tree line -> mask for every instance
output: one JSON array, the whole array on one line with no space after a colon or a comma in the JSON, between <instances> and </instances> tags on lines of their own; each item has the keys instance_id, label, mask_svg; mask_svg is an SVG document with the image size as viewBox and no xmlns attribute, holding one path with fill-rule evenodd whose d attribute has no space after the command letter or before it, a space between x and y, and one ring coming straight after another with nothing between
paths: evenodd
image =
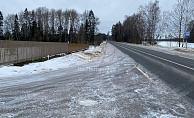
<instances>
[{"instance_id":1,"label":"tree line","mask_svg":"<svg viewBox=\"0 0 194 118\"><path fill-rule=\"evenodd\" d=\"M34 10L30 11L29 12L27 8L19 13L15 14L8 15L7 17L3 18L2 12L0 10L0 35L1 39L9 40L24 41L36 41L55 42L59 42L80 43L87 43L94 44L94 37L98 30L97 26L100 24L99 18L95 16L93 11L91 9L90 11L86 10L81 14L77 12L77 11L73 9L64 11L60 9L58 10L53 9L49 10L49 9L45 7L41 7Z\"/></svg>"},{"instance_id":2,"label":"tree line","mask_svg":"<svg viewBox=\"0 0 194 118\"><path fill-rule=\"evenodd\" d=\"M163 11L162 13L158 0L157 0L153 2L149 2L148 4L139 6L138 11L138 12L130 16L125 16L125 19L122 24L120 21L112 26L112 39L116 41L119 41L133 43L142 43L142 40L151 44L155 43L157 39L163 39L161 38L172 39L177 39L177 41L179 41L179 47L181 47L180 42L185 41L185 35L186 31L190 31L191 32L191 36L187 40L190 42L194 42L194 1L192 0L178 0L171 11Z\"/></svg>"}]
</instances>

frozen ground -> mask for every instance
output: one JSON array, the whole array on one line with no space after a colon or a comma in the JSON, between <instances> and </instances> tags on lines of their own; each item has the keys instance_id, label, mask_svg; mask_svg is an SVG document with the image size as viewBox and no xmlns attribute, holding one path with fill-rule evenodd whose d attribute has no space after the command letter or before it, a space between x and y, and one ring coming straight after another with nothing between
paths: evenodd
<instances>
[{"instance_id":1,"label":"frozen ground","mask_svg":"<svg viewBox=\"0 0 194 118\"><path fill-rule=\"evenodd\" d=\"M41 73L27 74L21 76L5 77L0 78L1 85L0 88L0 117L65 117L76 118L85 117L100 118L105 117L148 118L152 117L161 118L192 118L194 115L194 107L164 84L157 78L126 55L121 52L110 44L103 44L98 49L101 53L95 51L95 54L88 51L85 52L87 56L90 55L97 55L94 60L87 61L78 65L76 63L71 66L67 66L54 70L41 71ZM81 54L84 59L86 57ZM50 65L54 67L58 65ZM80 58L80 53L78 53L78 54Z\"/></svg>"}]
</instances>

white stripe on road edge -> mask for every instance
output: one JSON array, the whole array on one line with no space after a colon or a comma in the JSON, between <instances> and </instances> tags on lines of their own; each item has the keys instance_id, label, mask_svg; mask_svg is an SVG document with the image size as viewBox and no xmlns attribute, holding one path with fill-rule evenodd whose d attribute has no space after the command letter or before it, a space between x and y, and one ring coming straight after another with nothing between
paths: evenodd
<instances>
[{"instance_id":1,"label":"white stripe on road edge","mask_svg":"<svg viewBox=\"0 0 194 118\"><path fill-rule=\"evenodd\" d=\"M153 51L162 52L163 51L155 50L155 49L151 49L146 47L140 47L145 49L148 49L148 50L153 50ZM178 56L184 58L193 60L193 58L186 57L181 55L177 55ZM169 55L174 55L168 52L165 52L166 54L169 54ZM126 45L134 46L133 44L126 44ZM121 44L125 44L125 43L121 43ZM135 46L135 47L138 47L138 46ZM179 52L178 50L177 52ZM176 50L175 50L176 51ZM163 52L164 53L164 52ZM175 54L176 55L176 54Z\"/></svg>"},{"instance_id":2,"label":"white stripe on road edge","mask_svg":"<svg viewBox=\"0 0 194 118\"><path fill-rule=\"evenodd\" d=\"M146 77L147 77L148 80L151 80L149 81L155 85L157 85L157 83L153 80L144 72L138 67L135 65L135 69L136 68Z\"/></svg>"},{"instance_id":3,"label":"white stripe on road edge","mask_svg":"<svg viewBox=\"0 0 194 118\"><path fill-rule=\"evenodd\" d=\"M136 49L132 49L132 50L136 50L137 51L151 56L165 61L175 64L180 66L194 71L194 68L189 67L175 62L165 59L161 57L156 56L142 51ZM122 47L120 48L123 48L130 51L128 48Z\"/></svg>"}]
</instances>

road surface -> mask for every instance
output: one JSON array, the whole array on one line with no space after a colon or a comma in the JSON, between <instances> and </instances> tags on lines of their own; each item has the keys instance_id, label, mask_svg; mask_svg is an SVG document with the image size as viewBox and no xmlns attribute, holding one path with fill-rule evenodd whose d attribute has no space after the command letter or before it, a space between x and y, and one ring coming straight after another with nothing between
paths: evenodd
<instances>
[{"instance_id":1,"label":"road surface","mask_svg":"<svg viewBox=\"0 0 194 118\"><path fill-rule=\"evenodd\" d=\"M178 95L172 90L156 78L153 78L155 83L149 80L145 75L146 71L141 69L135 61L128 56L124 54L112 45L107 44L105 54L100 59L81 65L44 73L8 78L0 78L0 118L14 117L19 118L43 118L41 117L50 118L99 118L108 117L112 118L116 117L123 118L165 117L181 117L192 118L194 115L194 107L187 101Z\"/></svg>"},{"instance_id":2,"label":"road surface","mask_svg":"<svg viewBox=\"0 0 194 118\"><path fill-rule=\"evenodd\" d=\"M193 104L194 104L194 59L191 59L178 56L156 51L151 50L132 45L126 44L127 43L123 43L109 42L113 45L132 58L138 63L139 63L149 70L152 73L156 75L174 90L179 94L181 95Z\"/></svg>"}]
</instances>

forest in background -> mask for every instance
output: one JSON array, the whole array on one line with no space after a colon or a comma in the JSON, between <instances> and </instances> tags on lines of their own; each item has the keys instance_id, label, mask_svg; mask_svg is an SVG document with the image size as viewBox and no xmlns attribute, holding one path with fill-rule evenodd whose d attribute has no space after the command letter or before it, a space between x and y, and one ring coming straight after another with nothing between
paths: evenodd
<instances>
[{"instance_id":1,"label":"forest in background","mask_svg":"<svg viewBox=\"0 0 194 118\"><path fill-rule=\"evenodd\" d=\"M138 43L147 42L151 44L154 44L157 39L177 39L177 41L179 41L179 47L181 47L180 42L184 42L186 40L185 35L186 31L190 31L190 38L186 39L190 42L194 42L194 0L177 0L177 2L173 7L172 11L163 11L162 13L158 0L154 1L156 2L149 2L148 4L140 6L137 13L133 13L135 14L129 16L125 16L125 19L122 24L120 21L112 26L112 39L116 41L126 42L133 43Z\"/></svg>"},{"instance_id":2,"label":"forest in background","mask_svg":"<svg viewBox=\"0 0 194 118\"><path fill-rule=\"evenodd\" d=\"M60 9L58 10L53 9L49 10L49 9L45 7L41 7L34 10L30 11L29 12L27 8L19 13L15 14L8 15L8 16L4 18L1 11L0 12L0 36L1 40L5 40L26 41L35 41L54 42L58 42L79 43L86 43L93 44L95 43L94 39L95 35L97 35L98 28L97 27L100 23L99 19L96 15L95 17L93 10L89 10L91 11L85 10L85 12L81 14L77 12L77 11L73 9L64 11Z\"/></svg>"}]
</instances>

